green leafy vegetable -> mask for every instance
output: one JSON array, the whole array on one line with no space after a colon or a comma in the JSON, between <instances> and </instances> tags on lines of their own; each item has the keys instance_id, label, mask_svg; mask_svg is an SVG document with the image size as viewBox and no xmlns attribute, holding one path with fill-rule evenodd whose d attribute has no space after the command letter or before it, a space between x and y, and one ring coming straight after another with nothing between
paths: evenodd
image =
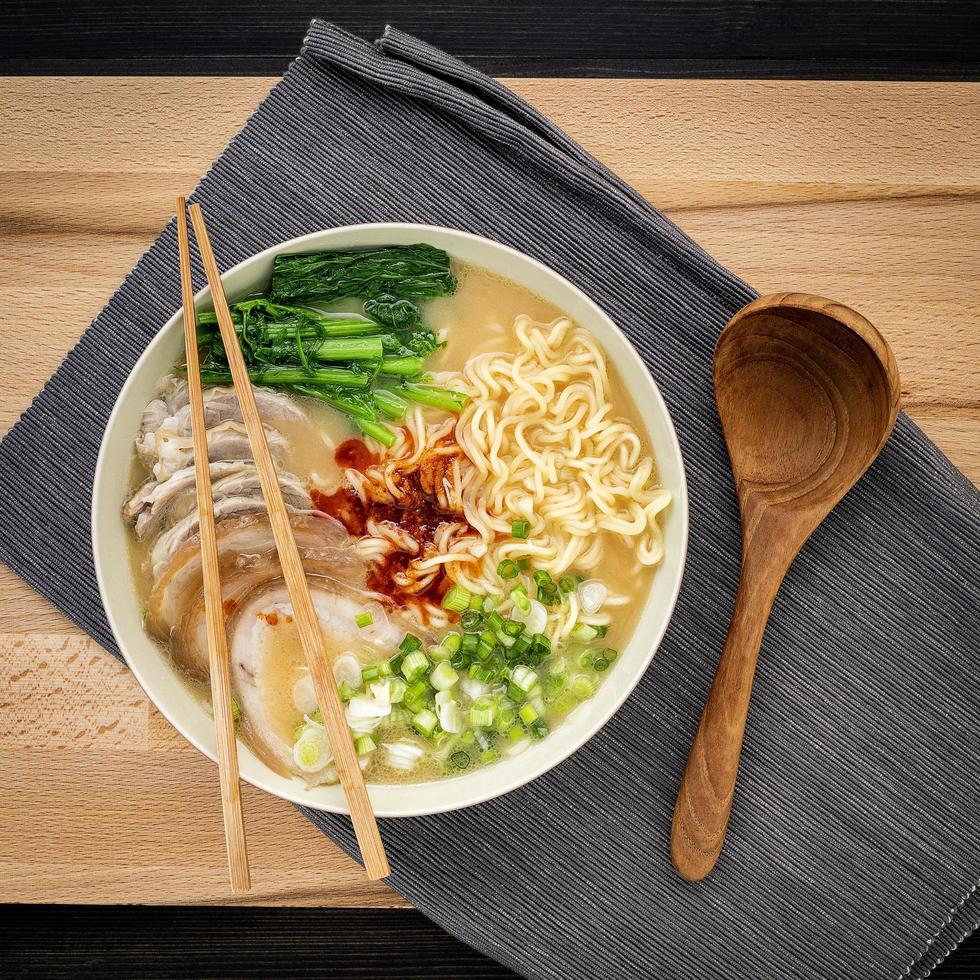
<instances>
[{"instance_id":1,"label":"green leafy vegetable","mask_svg":"<svg viewBox=\"0 0 980 980\"><path fill-rule=\"evenodd\" d=\"M273 303L326 302L345 297L356 297L368 300L391 296L410 300L431 298L453 294L458 283L450 271L450 260L447 253L424 243L371 250L323 252L277 256L274 263L270 295Z\"/></svg>"},{"instance_id":2,"label":"green leafy vegetable","mask_svg":"<svg viewBox=\"0 0 980 980\"><path fill-rule=\"evenodd\" d=\"M361 432L389 447L397 437L383 420L404 421L409 401L458 413L466 403L467 395L426 384L425 359L441 346L435 333L423 323L422 311L414 300L449 294L457 288L446 252L421 244L364 251L282 256L276 259L269 294L246 299L231 307L231 316L250 378L254 383L285 388L325 403L345 415ZM215 313L206 311L197 316L197 337L202 366L202 380L208 384L231 384L230 369ZM365 316L353 313L327 313L304 304L348 297L365 300Z\"/></svg>"},{"instance_id":3,"label":"green leafy vegetable","mask_svg":"<svg viewBox=\"0 0 980 980\"><path fill-rule=\"evenodd\" d=\"M373 375L358 368L321 367L308 371L301 365L293 366L257 365L249 367L249 378L255 384L271 386L290 386L300 384L338 386L358 389L370 387ZM229 370L218 367L202 367L201 379L204 384L227 385L232 384L232 378Z\"/></svg>"},{"instance_id":4,"label":"green leafy vegetable","mask_svg":"<svg viewBox=\"0 0 980 980\"><path fill-rule=\"evenodd\" d=\"M409 330L420 325L422 321L422 313L418 306L410 300L386 293L367 300L364 304L364 311L365 315L390 328L397 331Z\"/></svg>"}]
</instances>

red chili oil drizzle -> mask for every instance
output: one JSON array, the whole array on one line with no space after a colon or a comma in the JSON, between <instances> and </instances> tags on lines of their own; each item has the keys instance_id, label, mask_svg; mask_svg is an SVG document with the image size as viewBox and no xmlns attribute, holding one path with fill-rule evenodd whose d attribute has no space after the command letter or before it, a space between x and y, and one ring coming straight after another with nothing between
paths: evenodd
<instances>
[{"instance_id":1,"label":"red chili oil drizzle","mask_svg":"<svg viewBox=\"0 0 980 980\"><path fill-rule=\"evenodd\" d=\"M335 460L338 466L343 469L354 469L364 473L371 466L378 462L378 456L369 449L365 443L357 439L348 439L340 444L335 451Z\"/></svg>"},{"instance_id":2,"label":"red chili oil drizzle","mask_svg":"<svg viewBox=\"0 0 980 980\"><path fill-rule=\"evenodd\" d=\"M326 494L314 488L310 491L313 508L337 519L353 537L365 535L369 521L388 522L408 532L423 548L433 541L439 528L446 523L464 520L458 515L446 513L438 507L435 500L422 489L417 471L400 478L402 496L398 505L370 502L366 504L347 486ZM396 551L374 563L369 573L367 585L370 589L389 596L399 604L410 604L420 596L433 600L441 598L452 584L443 570L422 593L407 594L395 583L395 575L405 571L416 556ZM335 450L335 461L343 468L353 468L363 471L378 460L359 440L348 440Z\"/></svg>"}]
</instances>

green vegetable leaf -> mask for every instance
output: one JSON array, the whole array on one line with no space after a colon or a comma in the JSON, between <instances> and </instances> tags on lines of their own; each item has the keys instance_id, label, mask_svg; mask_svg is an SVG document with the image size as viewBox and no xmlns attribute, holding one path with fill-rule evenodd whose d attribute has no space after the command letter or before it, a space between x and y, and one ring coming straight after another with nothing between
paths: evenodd
<instances>
[{"instance_id":1,"label":"green vegetable leaf","mask_svg":"<svg viewBox=\"0 0 980 980\"><path fill-rule=\"evenodd\" d=\"M391 296L407 299L422 299L453 294L458 283L450 271L450 259L446 252L423 243L370 250L323 252L277 256L274 263L270 295L274 303L298 303L325 302L345 297L359 297L368 300Z\"/></svg>"},{"instance_id":2,"label":"green vegetable leaf","mask_svg":"<svg viewBox=\"0 0 980 980\"><path fill-rule=\"evenodd\" d=\"M365 315L394 330L399 331L412 329L420 324L422 319L421 311L417 305L410 300L397 297L391 294L383 294L375 298L369 299L364 303L364 311Z\"/></svg>"}]
</instances>

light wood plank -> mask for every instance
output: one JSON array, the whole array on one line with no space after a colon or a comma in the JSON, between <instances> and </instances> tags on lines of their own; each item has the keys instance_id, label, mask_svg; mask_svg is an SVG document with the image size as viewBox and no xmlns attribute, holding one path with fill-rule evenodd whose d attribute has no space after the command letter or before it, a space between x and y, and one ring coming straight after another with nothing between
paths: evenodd
<instances>
[{"instance_id":1,"label":"light wood plank","mask_svg":"<svg viewBox=\"0 0 980 980\"><path fill-rule=\"evenodd\" d=\"M4 789L0 803L0 902L154 903L236 901L228 886L220 805L213 764L194 749L156 711L127 669L85 636L0 636L0 657L4 679L0 715L0 760ZM243 792L254 888L243 902L267 904L402 906L406 904L383 884L365 882L363 870L324 837L292 806L243 784Z\"/></svg>"},{"instance_id":2,"label":"light wood plank","mask_svg":"<svg viewBox=\"0 0 980 980\"><path fill-rule=\"evenodd\" d=\"M980 86L954 84L518 79L509 83L659 206L724 263L762 290L799 289L833 296L859 309L882 330L897 351L909 413L973 481L980 484L980 149L972 121L980 116ZM173 902L235 901L226 885L214 770L152 707L128 672L8 570L0 568L0 775L0 901ZM10 426L171 215L175 193L188 192L271 86L272 79L186 78L0 78L0 329L8 370L0 396L0 432ZM289 805L244 787L255 891L248 901L293 904L401 904L387 887L365 884L356 867Z\"/></svg>"}]
</instances>

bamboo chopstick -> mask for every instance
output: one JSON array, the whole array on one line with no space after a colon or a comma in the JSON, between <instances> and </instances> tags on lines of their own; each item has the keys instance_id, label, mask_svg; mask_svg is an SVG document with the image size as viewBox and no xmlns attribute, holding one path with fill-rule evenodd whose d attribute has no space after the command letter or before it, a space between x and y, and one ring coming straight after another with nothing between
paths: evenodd
<instances>
[{"instance_id":1,"label":"bamboo chopstick","mask_svg":"<svg viewBox=\"0 0 980 980\"><path fill-rule=\"evenodd\" d=\"M325 647L320 623L311 598L306 577L252 390L247 369L243 359L200 206L190 205L189 212L208 281L223 343L259 477L286 585L305 656L310 670L339 779L347 799L355 832L368 878L373 880L385 877L391 872L342 707L329 655Z\"/></svg>"},{"instance_id":2,"label":"bamboo chopstick","mask_svg":"<svg viewBox=\"0 0 980 980\"><path fill-rule=\"evenodd\" d=\"M177 200L177 225L187 367L187 379L193 438L196 488L199 519L210 677L225 835L232 891L243 892L251 889L250 876L241 802L237 746L234 725L226 634L222 602L204 405L196 335L196 324L185 201L181 196Z\"/></svg>"}]
</instances>

